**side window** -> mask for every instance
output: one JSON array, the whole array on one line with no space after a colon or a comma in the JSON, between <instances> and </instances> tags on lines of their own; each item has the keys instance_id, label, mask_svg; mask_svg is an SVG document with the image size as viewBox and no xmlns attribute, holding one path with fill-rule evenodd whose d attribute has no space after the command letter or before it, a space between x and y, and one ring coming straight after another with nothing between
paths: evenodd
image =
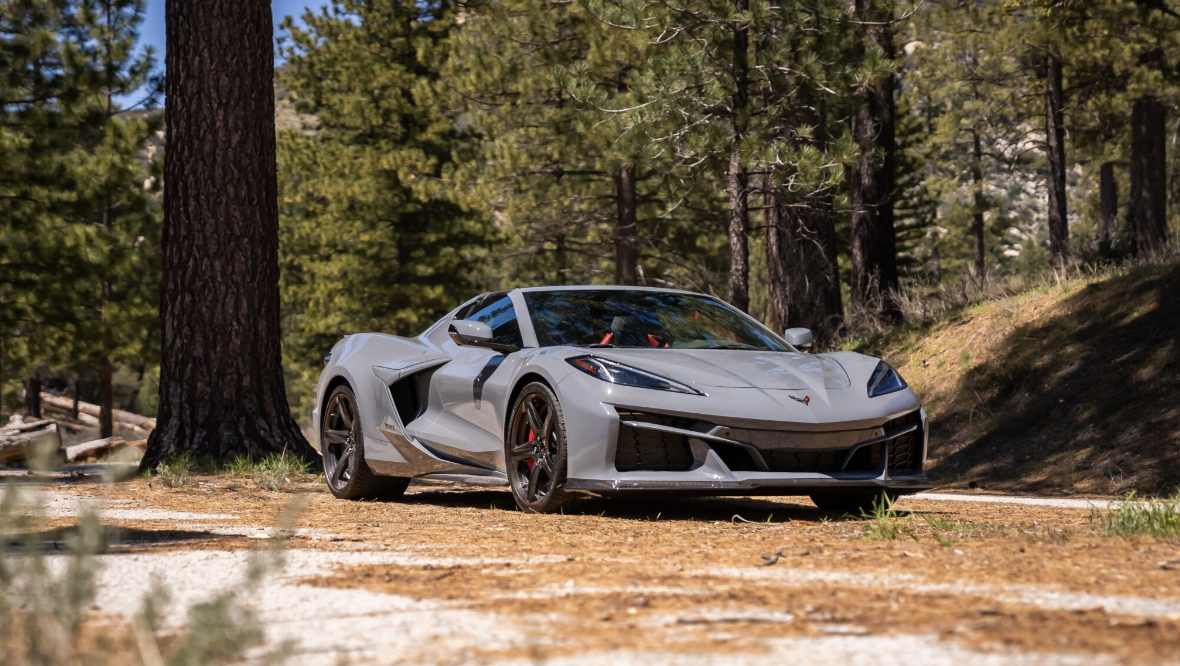
<instances>
[{"instance_id":1,"label":"side window","mask_svg":"<svg viewBox=\"0 0 1180 666\"><path fill-rule=\"evenodd\" d=\"M513 303L507 295L502 295L498 298L493 294L468 308L459 314L458 318L479 321L489 325L493 333L493 343L511 345L519 347L523 345L520 329Z\"/></svg>"}]
</instances>

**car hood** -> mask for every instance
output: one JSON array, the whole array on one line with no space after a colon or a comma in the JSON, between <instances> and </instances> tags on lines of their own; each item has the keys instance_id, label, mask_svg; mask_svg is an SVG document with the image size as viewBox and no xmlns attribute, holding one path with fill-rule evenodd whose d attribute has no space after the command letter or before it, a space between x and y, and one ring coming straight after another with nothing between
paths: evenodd
<instances>
[{"instance_id":1,"label":"car hood","mask_svg":"<svg viewBox=\"0 0 1180 666\"><path fill-rule=\"evenodd\" d=\"M807 390L839 389L850 387L849 376L841 364L830 358L812 354L731 350L617 349L596 348L589 352L593 355L631 365L693 386L708 387Z\"/></svg>"}]
</instances>

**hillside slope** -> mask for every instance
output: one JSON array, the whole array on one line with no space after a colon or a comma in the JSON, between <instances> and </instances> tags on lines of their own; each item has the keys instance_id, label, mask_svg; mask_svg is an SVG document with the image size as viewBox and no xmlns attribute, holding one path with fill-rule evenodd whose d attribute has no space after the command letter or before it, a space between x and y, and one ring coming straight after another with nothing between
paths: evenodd
<instances>
[{"instance_id":1,"label":"hillside slope","mask_svg":"<svg viewBox=\"0 0 1180 666\"><path fill-rule=\"evenodd\" d=\"M1116 276L1075 280L962 309L922 328L902 327L884 332L860 346L860 350L888 358L920 395L931 417L931 476L942 486L960 486L975 482L988 488L1037 492L1121 493L1134 490L1144 493L1171 492L1180 484L1180 262L1124 270Z\"/></svg>"}]
</instances>

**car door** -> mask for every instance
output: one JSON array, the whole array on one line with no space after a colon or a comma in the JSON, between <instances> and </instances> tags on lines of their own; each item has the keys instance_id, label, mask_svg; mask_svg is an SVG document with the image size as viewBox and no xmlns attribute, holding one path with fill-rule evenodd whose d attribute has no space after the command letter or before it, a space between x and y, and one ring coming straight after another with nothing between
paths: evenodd
<instances>
[{"instance_id":1,"label":"car door","mask_svg":"<svg viewBox=\"0 0 1180 666\"><path fill-rule=\"evenodd\" d=\"M500 400L489 400L490 394L503 395L519 355L470 345L460 345L448 338L442 344L444 351L453 359L434 373L431 384L439 410L435 418L416 434L420 439L457 459L477 463L486 467L498 467L502 454L502 432L503 416L499 407ZM494 343L522 347L518 317L513 302L506 292L496 292L479 299L457 313L454 318L484 322L492 329Z\"/></svg>"}]
</instances>

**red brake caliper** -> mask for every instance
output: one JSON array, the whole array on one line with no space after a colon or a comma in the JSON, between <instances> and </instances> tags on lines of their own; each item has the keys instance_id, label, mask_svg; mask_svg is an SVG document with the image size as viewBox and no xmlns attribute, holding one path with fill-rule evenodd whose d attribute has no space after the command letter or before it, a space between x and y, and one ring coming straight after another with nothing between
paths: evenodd
<instances>
[{"instance_id":1,"label":"red brake caliper","mask_svg":"<svg viewBox=\"0 0 1180 666\"><path fill-rule=\"evenodd\" d=\"M528 459L527 462L528 468L530 472L533 470L535 463L535 459ZM530 428L528 440L530 442L535 440L535 432Z\"/></svg>"}]
</instances>

